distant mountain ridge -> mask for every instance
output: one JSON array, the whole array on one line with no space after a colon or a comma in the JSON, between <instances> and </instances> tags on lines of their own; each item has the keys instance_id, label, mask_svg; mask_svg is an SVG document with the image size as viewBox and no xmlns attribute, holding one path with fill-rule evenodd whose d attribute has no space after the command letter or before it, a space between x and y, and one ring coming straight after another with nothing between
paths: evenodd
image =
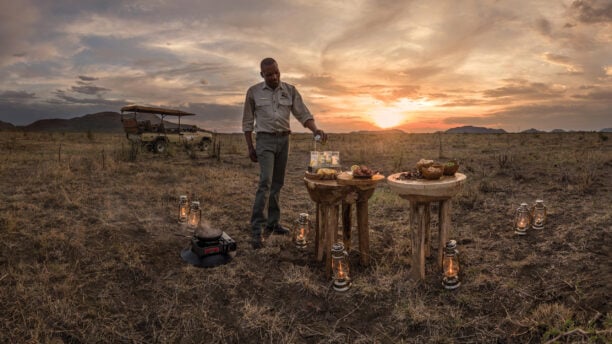
<instances>
[{"instance_id":1,"label":"distant mountain ridge","mask_svg":"<svg viewBox=\"0 0 612 344\"><path fill-rule=\"evenodd\" d=\"M123 128L120 114L115 112L99 112L101 113L89 114L81 117L77 117L70 119L44 119L36 121L28 125L21 127L26 131L47 131L51 132L55 131L72 132L83 132L87 131L104 132L122 132Z\"/></svg>"},{"instance_id":2,"label":"distant mountain ridge","mask_svg":"<svg viewBox=\"0 0 612 344\"><path fill-rule=\"evenodd\" d=\"M445 131L445 133L466 133L475 134L482 133L480 134L502 133L508 133L503 129L495 129L483 127L469 126L463 126L461 127L451 128Z\"/></svg>"},{"instance_id":3,"label":"distant mountain ridge","mask_svg":"<svg viewBox=\"0 0 612 344\"><path fill-rule=\"evenodd\" d=\"M7 122L0 121L0 131L10 130L14 130L15 128L16 127L12 124Z\"/></svg>"}]
</instances>

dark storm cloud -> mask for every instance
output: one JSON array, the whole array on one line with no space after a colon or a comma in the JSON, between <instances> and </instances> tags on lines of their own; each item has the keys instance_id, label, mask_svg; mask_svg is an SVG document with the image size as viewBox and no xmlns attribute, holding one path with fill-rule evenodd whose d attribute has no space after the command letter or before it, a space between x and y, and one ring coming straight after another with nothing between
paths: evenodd
<instances>
[{"instance_id":1,"label":"dark storm cloud","mask_svg":"<svg viewBox=\"0 0 612 344\"><path fill-rule=\"evenodd\" d=\"M0 93L0 102L11 102L29 100L36 98L35 93L31 93L24 91L16 91L9 90L1 92Z\"/></svg>"},{"instance_id":2,"label":"dark storm cloud","mask_svg":"<svg viewBox=\"0 0 612 344\"><path fill-rule=\"evenodd\" d=\"M581 22L586 23L597 23L612 22L612 2L608 0L577 0L572 2L570 9L570 14Z\"/></svg>"},{"instance_id":3,"label":"dark storm cloud","mask_svg":"<svg viewBox=\"0 0 612 344\"><path fill-rule=\"evenodd\" d=\"M54 93L57 99L51 99L47 100L48 103L57 104L79 104L90 105L107 106L108 108L115 109L124 105L128 102L124 100L108 100L100 97L94 98L80 98L69 95L64 90L58 90Z\"/></svg>"},{"instance_id":4,"label":"dark storm cloud","mask_svg":"<svg viewBox=\"0 0 612 344\"><path fill-rule=\"evenodd\" d=\"M197 118L205 121L209 121L228 120L236 122L236 123L240 121L242 117L242 111L243 109L242 104L230 105L223 105L211 103L190 103L184 110L190 112L200 115Z\"/></svg>"},{"instance_id":5,"label":"dark storm cloud","mask_svg":"<svg viewBox=\"0 0 612 344\"><path fill-rule=\"evenodd\" d=\"M81 81L85 81L86 82L98 80L100 78L86 76L82 75L79 75L78 77Z\"/></svg>"},{"instance_id":6,"label":"dark storm cloud","mask_svg":"<svg viewBox=\"0 0 612 344\"><path fill-rule=\"evenodd\" d=\"M71 90L78 93L90 95L94 95L110 90L106 88L90 85L85 85L83 86L73 86L72 85Z\"/></svg>"},{"instance_id":7,"label":"dark storm cloud","mask_svg":"<svg viewBox=\"0 0 612 344\"><path fill-rule=\"evenodd\" d=\"M595 100L608 101L612 100L612 90L608 91L598 91L590 92L586 94L583 95L579 94L571 96L574 98L589 100ZM612 111L610 114L611 114L612 117Z\"/></svg>"},{"instance_id":8,"label":"dark storm cloud","mask_svg":"<svg viewBox=\"0 0 612 344\"><path fill-rule=\"evenodd\" d=\"M535 25L537 31L546 36L550 36L552 31L551 25L550 21L545 18L540 18L536 20Z\"/></svg>"},{"instance_id":9,"label":"dark storm cloud","mask_svg":"<svg viewBox=\"0 0 612 344\"><path fill-rule=\"evenodd\" d=\"M609 114L612 109L609 103L603 102L566 101L562 103L531 104L509 107L503 110L468 116L450 116L443 119L444 123L451 125L478 125L504 128L509 131L520 131L535 126L543 130L561 129L590 130L598 130L610 126Z\"/></svg>"},{"instance_id":10,"label":"dark storm cloud","mask_svg":"<svg viewBox=\"0 0 612 344\"><path fill-rule=\"evenodd\" d=\"M241 126L242 112L243 109L242 104L227 105L223 105L211 103L191 103L185 107L181 107L182 110L194 113L198 116L194 118L189 118L190 123L196 124L200 127L205 129L226 132L241 132L242 130Z\"/></svg>"},{"instance_id":11,"label":"dark storm cloud","mask_svg":"<svg viewBox=\"0 0 612 344\"><path fill-rule=\"evenodd\" d=\"M542 99L561 96L565 91L564 89L556 89L550 84L539 82L530 82L523 80L513 80L506 86L485 90L481 93L486 97L496 98L501 97L520 97L524 99Z\"/></svg>"}]
</instances>

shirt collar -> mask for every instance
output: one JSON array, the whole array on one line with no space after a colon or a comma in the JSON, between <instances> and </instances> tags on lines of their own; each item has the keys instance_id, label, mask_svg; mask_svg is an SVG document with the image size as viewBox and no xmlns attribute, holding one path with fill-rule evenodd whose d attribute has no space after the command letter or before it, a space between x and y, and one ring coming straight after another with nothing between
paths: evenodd
<instances>
[{"instance_id":1,"label":"shirt collar","mask_svg":"<svg viewBox=\"0 0 612 344\"><path fill-rule=\"evenodd\" d=\"M281 91L287 91L287 88L285 87L285 83L281 81L279 84L279 87ZM267 89L273 91L275 91L267 85L264 80L264 82L262 82L262 89Z\"/></svg>"}]
</instances>

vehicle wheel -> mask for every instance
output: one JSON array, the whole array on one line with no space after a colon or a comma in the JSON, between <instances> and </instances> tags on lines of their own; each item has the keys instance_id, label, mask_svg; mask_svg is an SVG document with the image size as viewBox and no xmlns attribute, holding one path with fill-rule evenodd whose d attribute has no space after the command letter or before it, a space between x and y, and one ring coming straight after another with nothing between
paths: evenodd
<instances>
[{"instance_id":1,"label":"vehicle wheel","mask_svg":"<svg viewBox=\"0 0 612 344\"><path fill-rule=\"evenodd\" d=\"M154 152L159 153L163 153L166 151L167 145L166 141L162 140L157 140L154 144L153 149L154 147Z\"/></svg>"},{"instance_id":2,"label":"vehicle wheel","mask_svg":"<svg viewBox=\"0 0 612 344\"><path fill-rule=\"evenodd\" d=\"M199 143L199 147L201 151L208 151L210 147L211 144L210 140L203 140Z\"/></svg>"}]
</instances>

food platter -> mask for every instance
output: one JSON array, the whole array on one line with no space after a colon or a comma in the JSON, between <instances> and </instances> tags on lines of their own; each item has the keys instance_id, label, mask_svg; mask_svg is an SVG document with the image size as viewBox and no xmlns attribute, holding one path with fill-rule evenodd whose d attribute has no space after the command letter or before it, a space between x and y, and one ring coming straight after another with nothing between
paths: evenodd
<instances>
[{"instance_id":1,"label":"food platter","mask_svg":"<svg viewBox=\"0 0 612 344\"><path fill-rule=\"evenodd\" d=\"M307 179L314 180L334 180L337 178L337 174L321 174L305 171L305 176Z\"/></svg>"},{"instance_id":2,"label":"food platter","mask_svg":"<svg viewBox=\"0 0 612 344\"><path fill-rule=\"evenodd\" d=\"M375 184L385 179L385 176L381 174L375 174L371 176L353 176L351 172L343 172L337 175L337 180L338 184L349 185L370 185Z\"/></svg>"}]
</instances>

